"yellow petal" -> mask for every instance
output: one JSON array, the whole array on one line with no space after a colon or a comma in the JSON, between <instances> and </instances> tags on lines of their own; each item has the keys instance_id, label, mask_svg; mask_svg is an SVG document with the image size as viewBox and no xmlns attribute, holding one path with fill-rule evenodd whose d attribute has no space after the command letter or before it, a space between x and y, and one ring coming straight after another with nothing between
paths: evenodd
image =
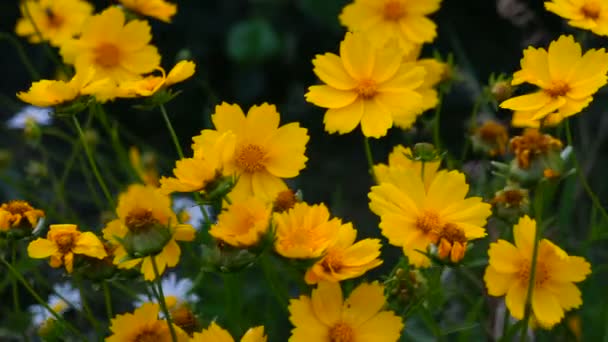
<instances>
[{"instance_id":1,"label":"yellow petal","mask_svg":"<svg viewBox=\"0 0 608 342\"><path fill-rule=\"evenodd\" d=\"M332 326L340 320L343 301L341 289L339 283L329 282L320 282L315 290L313 290L311 296L313 309L315 314L321 322L328 326Z\"/></svg>"},{"instance_id":2,"label":"yellow petal","mask_svg":"<svg viewBox=\"0 0 608 342\"><path fill-rule=\"evenodd\" d=\"M322 55L317 55L313 61L314 71L321 81L335 89L344 90L350 90L356 88L356 82L347 72L339 56L329 53Z\"/></svg>"},{"instance_id":3,"label":"yellow petal","mask_svg":"<svg viewBox=\"0 0 608 342\"><path fill-rule=\"evenodd\" d=\"M299 342L322 341L328 337L329 327L323 324L317 317L313 308L310 298L305 296L300 296L299 299L291 299L288 307L290 314L289 318L291 322L295 327L292 331L290 341Z\"/></svg>"},{"instance_id":4,"label":"yellow petal","mask_svg":"<svg viewBox=\"0 0 608 342\"><path fill-rule=\"evenodd\" d=\"M523 319L524 313L524 307L526 299L527 293L527 286L522 286L521 282L518 281L513 283L509 289L506 296L505 301L506 305L510 312L513 317L520 320Z\"/></svg>"},{"instance_id":5,"label":"yellow petal","mask_svg":"<svg viewBox=\"0 0 608 342\"><path fill-rule=\"evenodd\" d=\"M544 92L540 91L535 93L514 97L501 103L500 106L502 108L521 111L528 111L537 110L541 108L551 101L551 97L550 97Z\"/></svg>"},{"instance_id":6,"label":"yellow petal","mask_svg":"<svg viewBox=\"0 0 608 342\"><path fill-rule=\"evenodd\" d=\"M370 319L359 326L355 327L355 334L357 337L357 341L392 342L399 340L404 326L401 318L396 315L391 311L382 311Z\"/></svg>"},{"instance_id":7,"label":"yellow petal","mask_svg":"<svg viewBox=\"0 0 608 342\"><path fill-rule=\"evenodd\" d=\"M191 225L187 224L180 224L175 227L175 231L173 235L173 238L177 241L193 241L195 237L196 231Z\"/></svg>"},{"instance_id":8,"label":"yellow petal","mask_svg":"<svg viewBox=\"0 0 608 342\"><path fill-rule=\"evenodd\" d=\"M559 39L551 43L548 50L548 62L550 74L553 80L570 81L571 72L578 63L581 58L581 46L576 42L572 36L566 36L562 35Z\"/></svg>"},{"instance_id":9,"label":"yellow petal","mask_svg":"<svg viewBox=\"0 0 608 342\"><path fill-rule=\"evenodd\" d=\"M411 16L409 15L404 18L406 19L401 19L400 22L401 29L406 36L411 41L415 43L420 43L429 42L433 41L437 34L436 31L436 26L434 22L427 18L423 16Z\"/></svg>"},{"instance_id":10,"label":"yellow petal","mask_svg":"<svg viewBox=\"0 0 608 342\"><path fill-rule=\"evenodd\" d=\"M341 108L347 106L355 101L358 96L357 92L341 90L329 86L321 85L309 87L308 92L304 95L307 101L323 108Z\"/></svg>"},{"instance_id":11,"label":"yellow petal","mask_svg":"<svg viewBox=\"0 0 608 342\"><path fill-rule=\"evenodd\" d=\"M241 339L241 342L266 342L267 338L264 333L264 327L262 326L252 328L248 329Z\"/></svg>"},{"instance_id":12,"label":"yellow petal","mask_svg":"<svg viewBox=\"0 0 608 342\"><path fill-rule=\"evenodd\" d=\"M497 272L506 273L514 273L520 271L520 266L523 260L518 249L507 241L503 240L499 240L496 242L491 244L488 253L490 266L494 268Z\"/></svg>"},{"instance_id":13,"label":"yellow petal","mask_svg":"<svg viewBox=\"0 0 608 342\"><path fill-rule=\"evenodd\" d=\"M330 133L337 133L344 134L353 131L359 124L363 115L364 105L364 100L356 100L354 103L342 108L328 109L324 117L325 130Z\"/></svg>"},{"instance_id":14,"label":"yellow petal","mask_svg":"<svg viewBox=\"0 0 608 342\"><path fill-rule=\"evenodd\" d=\"M537 287L532 295L532 307L535 317L542 326L550 327L560 322L564 316L564 311L559 304L558 298L545 289Z\"/></svg>"},{"instance_id":15,"label":"yellow petal","mask_svg":"<svg viewBox=\"0 0 608 342\"><path fill-rule=\"evenodd\" d=\"M177 83L181 82L189 78L195 73L196 65L193 61L180 61L173 67L167 76L166 83L167 86Z\"/></svg>"},{"instance_id":16,"label":"yellow petal","mask_svg":"<svg viewBox=\"0 0 608 342\"><path fill-rule=\"evenodd\" d=\"M363 34L359 34L347 33L340 46L340 56L346 70L350 76L356 79L369 79L371 76L375 61L374 50L370 48L370 44Z\"/></svg>"},{"instance_id":17,"label":"yellow petal","mask_svg":"<svg viewBox=\"0 0 608 342\"><path fill-rule=\"evenodd\" d=\"M79 236L73 249L73 252L77 254L83 254L92 257L96 258L101 259L107 256L107 254L101 242L98 237L94 234L90 232L84 232Z\"/></svg>"},{"instance_id":18,"label":"yellow petal","mask_svg":"<svg viewBox=\"0 0 608 342\"><path fill-rule=\"evenodd\" d=\"M244 127L245 115L242 110L238 104L233 104L233 105L223 102L215 107L215 112L212 116L212 120L215 127L217 131L221 132L232 131L238 135L242 131L242 127Z\"/></svg>"},{"instance_id":19,"label":"yellow petal","mask_svg":"<svg viewBox=\"0 0 608 342\"><path fill-rule=\"evenodd\" d=\"M42 238L38 238L31 242L28 246L27 250L30 257L35 258L46 258L58 252L58 248L56 244L49 240Z\"/></svg>"},{"instance_id":20,"label":"yellow petal","mask_svg":"<svg viewBox=\"0 0 608 342\"><path fill-rule=\"evenodd\" d=\"M347 300L346 300L342 318L346 323L352 326L358 326L366 322L379 312L385 304L386 300L384 296L384 287L377 282L370 283L363 283L353 290Z\"/></svg>"},{"instance_id":21,"label":"yellow petal","mask_svg":"<svg viewBox=\"0 0 608 342\"><path fill-rule=\"evenodd\" d=\"M528 47L524 52L521 61L521 70L514 73L512 83L513 85L517 85L526 82L534 84L542 87L546 87L550 85L552 81L549 71L547 50L540 48Z\"/></svg>"},{"instance_id":22,"label":"yellow petal","mask_svg":"<svg viewBox=\"0 0 608 342\"><path fill-rule=\"evenodd\" d=\"M363 101L364 105L363 114L361 118L361 127L363 134L367 137L381 138L387 134L388 129L392 127L393 120L390 111L373 99Z\"/></svg>"},{"instance_id":23,"label":"yellow petal","mask_svg":"<svg viewBox=\"0 0 608 342\"><path fill-rule=\"evenodd\" d=\"M523 256L530 257L532 256L532 248L533 248L536 229L536 222L532 219L526 215L526 216L521 217L517 224L513 227L514 240L517 247L521 252Z\"/></svg>"},{"instance_id":24,"label":"yellow petal","mask_svg":"<svg viewBox=\"0 0 608 342\"><path fill-rule=\"evenodd\" d=\"M498 272L491 263L486 269L484 276L484 280L489 295L494 296L501 296L505 295L514 282L518 280L513 273L506 273Z\"/></svg>"}]
</instances>

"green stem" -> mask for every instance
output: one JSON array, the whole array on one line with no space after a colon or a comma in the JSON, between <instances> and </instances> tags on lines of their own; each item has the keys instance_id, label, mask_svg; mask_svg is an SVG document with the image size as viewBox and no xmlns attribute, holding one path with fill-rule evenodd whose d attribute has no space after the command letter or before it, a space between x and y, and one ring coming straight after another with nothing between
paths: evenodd
<instances>
[{"instance_id":1,"label":"green stem","mask_svg":"<svg viewBox=\"0 0 608 342\"><path fill-rule=\"evenodd\" d=\"M20 59L27 70L32 80L36 80L40 79L40 75L31 62L28 57L19 41L16 38L9 34L4 32L0 32L0 40L6 40L13 45L14 49L19 56Z\"/></svg>"},{"instance_id":2,"label":"green stem","mask_svg":"<svg viewBox=\"0 0 608 342\"><path fill-rule=\"evenodd\" d=\"M238 334L239 336L241 332L240 328L241 320L241 312L240 308L241 302L240 292L238 278L238 273L223 273L222 276L224 283L225 304L227 308L226 311L226 315L228 319L231 326L229 329Z\"/></svg>"},{"instance_id":3,"label":"green stem","mask_svg":"<svg viewBox=\"0 0 608 342\"><path fill-rule=\"evenodd\" d=\"M578 160L575 149L573 144L573 140L570 127L569 120L565 120L565 125L567 141L568 145L570 145L572 149L572 154L575 167L581 183L584 189L591 200L594 206L599 210L603 217L606 222L608 222L608 214L602 205L600 201L591 188L587 180L583 170Z\"/></svg>"},{"instance_id":4,"label":"green stem","mask_svg":"<svg viewBox=\"0 0 608 342\"><path fill-rule=\"evenodd\" d=\"M85 137L79 122L75 115L73 115L72 118L75 126L81 139L83 147L91 168L106 198L112 211L116 207L113 199L99 171L91 151L88 145Z\"/></svg>"},{"instance_id":5,"label":"green stem","mask_svg":"<svg viewBox=\"0 0 608 342\"><path fill-rule=\"evenodd\" d=\"M438 92L438 103L436 107L433 122L433 142L437 150L441 150L440 129L440 116L442 108L444 94L445 92L443 87L439 87Z\"/></svg>"},{"instance_id":6,"label":"green stem","mask_svg":"<svg viewBox=\"0 0 608 342\"><path fill-rule=\"evenodd\" d=\"M108 322L112 321L113 315L111 293L108 285L106 281L102 282L102 286L104 294L104 299L107 317L108 317Z\"/></svg>"},{"instance_id":7,"label":"green stem","mask_svg":"<svg viewBox=\"0 0 608 342\"><path fill-rule=\"evenodd\" d=\"M117 126L112 127L108 119L108 116L105 111L102 104L98 103L94 103L93 107L98 118L110 138L112 147L121 165L124 165L128 173L133 177L137 178L137 176L134 172L133 168L129 166L130 164L130 160L127 152L121 143L119 134Z\"/></svg>"},{"instance_id":8,"label":"green stem","mask_svg":"<svg viewBox=\"0 0 608 342\"><path fill-rule=\"evenodd\" d=\"M378 180L375 173L374 168L374 163L370 145L368 137L364 136L364 148L367 161L369 170L368 171L369 173L372 177L375 184L378 184Z\"/></svg>"},{"instance_id":9,"label":"green stem","mask_svg":"<svg viewBox=\"0 0 608 342\"><path fill-rule=\"evenodd\" d=\"M163 104L161 104L160 107L161 112L163 116L165 123L170 134L180 159L183 159L184 157L183 151L181 147L178 139L170 120L166 110Z\"/></svg>"},{"instance_id":10,"label":"green stem","mask_svg":"<svg viewBox=\"0 0 608 342\"><path fill-rule=\"evenodd\" d=\"M17 281L14 277L12 280L12 288L13 300L14 306L16 313L20 313L21 309L19 299L18 286ZM12 248L11 263L15 268L16 266L17 254L17 245L15 241L11 241Z\"/></svg>"},{"instance_id":11,"label":"green stem","mask_svg":"<svg viewBox=\"0 0 608 342\"><path fill-rule=\"evenodd\" d=\"M289 296L287 291L282 287L277 284L280 283L277 278L269 255L261 257L260 263L264 276L270 287L270 289L281 308L287 313L289 304L288 301Z\"/></svg>"},{"instance_id":12,"label":"green stem","mask_svg":"<svg viewBox=\"0 0 608 342\"><path fill-rule=\"evenodd\" d=\"M167 324L168 324L172 339L173 342L177 342L177 336L175 330L173 326L171 317L168 309L166 303L162 287L161 279L155 259L155 256L150 256L153 269L158 290L158 300L162 310L166 318Z\"/></svg>"},{"instance_id":13,"label":"green stem","mask_svg":"<svg viewBox=\"0 0 608 342\"><path fill-rule=\"evenodd\" d=\"M98 322L97 321L94 316L86 298L85 293L83 289L81 279L77 279L75 276L74 282L78 289L80 296L81 301L85 315L89 321L96 332L98 336L103 336L103 332L102 332Z\"/></svg>"}]
</instances>

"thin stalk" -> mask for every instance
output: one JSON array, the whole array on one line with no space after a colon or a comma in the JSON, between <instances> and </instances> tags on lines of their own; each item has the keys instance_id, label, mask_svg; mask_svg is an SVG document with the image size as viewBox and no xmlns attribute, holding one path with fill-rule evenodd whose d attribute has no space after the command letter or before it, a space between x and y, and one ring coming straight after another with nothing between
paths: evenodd
<instances>
[{"instance_id":1,"label":"thin stalk","mask_svg":"<svg viewBox=\"0 0 608 342\"><path fill-rule=\"evenodd\" d=\"M36 80L40 79L40 75L31 62L28 57L19 41L13 36L9 34L4 32L0 32L0 40L6 40L12 44L15 50L19 57L29 74L32 80Z\"/></svg>"},{"instance_id":2,"label":"thin stalk","mask_svg":"<svg viewBox=\"0 0 608 342\"><path fill-rule=\"evenodd\" d=\"M286 312L288 311L288 300L289 296L287 292L284 288L279 286L277 283L279 283L273 268L271 261L270 256L266 255L261 258L260 263L264 275L276 300L282 309Z\"/></svg>"},{"instance_id":3,"label":"thin stalk","mask_svg":"<svg viewBox=\"0 0 608 342\"><path fill-rule=\"evenodd\" d=\"M108 116L105 111L102 104L98 103L94 103L93 106L100 122L106 131L110 138L112 147L120 163L126 167L128 173L132 176L137 176L133 173L133 169L129 167L130 163L128 153L120 142L120 138L117 127L112 127L108 119Z\"/></svg>"},{"instance_id":4,"label":"thin stalk","mask_svg":"<svg viewBox=\"0 0 608 342\"><path fill-rule=\"evenodd\" d=\"M378 184L378 180L375 173L374 168L374 163L370 145L368 137L364 136L364 148L367 161L370 175L371 175L375 184Z\"/></svg>"},{"instance_id":5,"label":"thin stalk","mask_svg":"<svg viewBox=\"0 0 608 342\"><path fill-rule=\"evenodd\" d=\"M158 291L158 300L162 310L166 318L167 323L169 327L170 332L173 342L177 342L177 336L175 330L173 326L171 317L168 309L166 303L162 287L161 279L155 259L155 256L150 256L155 276L155 280L157 285Z\"/></svg>"},{"instance_id":6,"label":"thin stalk","mask_svg":"<svg viewBox=\"0 0 608 342\"><path fill-rule=\"evenodd\" d=\"M441 150L440 129L440 118L442 107L445 90L441 87L439 87L438 92L438 103L435 109L434 117L433 122L433 142L437 150Z\"/></svg>"},{"instance_id":7,"label":"thin stalk","mask_svg":"<svg viewBox=\"0 0 608 342\"><path fill-rule=\"evenodd\" d=\"M98 322L95 318L89 305L84 292L81 279L74 278L74 281L78 289L80 296L81 301L85 315L89 321L96 332L98 336L103 336L103 332L102 332Z\"/></svg>"},{"instance_id":8,"label":"thin stalk","mask_svg":"<svg viewBox=\"0 0 608 342\"><path fill-rule=\"evenodd\" d=\"M105 280L102 284L103 291L104 295L104 299L107 317L108 317L108 322L112 321L113 315L111 293L108 285L106 281Z\"/></svg>"},{"instance_id":9,"label":"thin stalk","mask_svg":"<svg viewBox=\"0 0 608 342\"><path fill-rule=\"evenodd\" d=\"M12 290L13 300L14 306L16 313L20 313L21 309L19 299L18 286L17 281L14 277L12 280ZM16 266L17 254L17 245L14 241L11 243L12 247L11 263L15 268Z\"/></svg>"},{"instance_id":10,"label":"thin stalk","mask_svg":"<svg viewBox=\"0 0 608 342\"><path fill-rule=\"evenodd\" d=\"M183 159L184 157L183 151L179 143L179 141L170 120L166 110L163 104L161 104L160 107L161 112L163 116L165 123L170 134L180 159Z\"/></svg>"}]
</instances>

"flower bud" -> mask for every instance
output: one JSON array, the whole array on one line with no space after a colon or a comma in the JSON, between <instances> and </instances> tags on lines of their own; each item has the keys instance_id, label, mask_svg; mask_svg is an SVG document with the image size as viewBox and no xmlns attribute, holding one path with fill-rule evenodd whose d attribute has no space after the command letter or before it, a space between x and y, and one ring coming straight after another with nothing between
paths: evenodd
<instances>
[{"instance_id":1,"label":"flower bud","mask_svg":"<svg viewBox=\"0 0 608 342\"><path fill-rule=\"evenodd\" d=\"M442 156L436 149L435 146L429 143L418 143L413 146L412 153L408 158L415 161L430 162L441 160Z\"/></svg>"},{"instance_id":2,"label":"flower bud","mask_svg":"<svg viewBox=\"0 0 608 342\"><path fill-rule=\"evenodd\" d=\"M515 222L522 216L529 213L529 191L525 189L512 186L508 186L497 192L491 202L495 209L495 212L497 216L511 222Z\"/></svg>"},{"instance_id":3,"label":"flower bud","mask_svg":"<svg viewBox=\"0 0 608 342\"><path fill-rule=\"evenodd\" d=\"M125 220L125 224L128 228L128 232L124 237L121 242L129 255L136 257L143 257L158 254L170 240L172 236L171 231L169 227L160 223L156 218L154 218L151 211L144 209L138 208L131 211Z\"/></svg>"},{"instance_id":4,"label":"flower bud","mask_svg":"<svg viewBox=\"0 0 608 342\"><path fill-rule=\"evenodd\" d=\"M490 85L490 93L496 102L500 103L510 98L513 94L514 90L513 86L511 86L511 82L507 80L500 80Z\"/></svg>"}]
</instances>

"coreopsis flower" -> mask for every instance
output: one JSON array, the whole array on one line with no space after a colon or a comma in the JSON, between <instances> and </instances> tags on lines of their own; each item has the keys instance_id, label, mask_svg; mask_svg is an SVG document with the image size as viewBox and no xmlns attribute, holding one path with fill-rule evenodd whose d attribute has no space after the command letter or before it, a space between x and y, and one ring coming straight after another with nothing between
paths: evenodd
<instances>
[{"instance_id":1,"label":"coreopsis flower","mask_svg":"<svg viewBox=\"0 0 608 342\"><path fill-rule=\"evenodd\" d=\"M234 338L231 336L229 332L222 328L214 322L212 322L207 329L203 329L200 333L194 333L191 342L206 342L210 341L217 342L235 342ZM240 340L242 342L266 342L267 338L264 332L264 327L262 326L252 328L248 329Z\"/></svg>"},{"instance_id":2,"label":"coreopsis flower","mask_svg":"<svg viewBox=\"0 0 608 342\"><path fill-rule=\"evenodd\" d=\"M509 137L507 127L499 122L494 120L487 120L480 125L480 126L476 128L474 133L471 139L473 143L473 147L478 150L482 151L490 156L501 156L505 154Z\"/></svg>"},{"instance_id":3,"label":"coreopsis flower","mask_svg":"<svg viewBox=\"0 0 608 342\"><path fill-rule=\"evenodd\" d=\"M210 227L209 234L215 238L235 247L250 247L256 245L269 228L272 206L266 202L256 197L247 198L249 199L236 201L229 205L227 209L219 214L217 223Z\"/></svg>"},{"instance_id":4,"label":"coreopsis flower","mask_svg":"<svg viewBox=\"0 0 608 342\"><path fill-rule=\"evenodd\" d=\"M427 188L437 172L441 163L440 160L424 162L424 173L423 170L423 162L415 160L414 159L411 148L400 145L396 145L393 149L388 158L388 165L382 163L374 165L374 170L378 183L389 181L389 170L401 168L415 170L416 174L417 174L424 178L425 187Z\"/></svg>"},{"instance_id":5,"label":"coreopsis flower","mask_svg":"<svg viewBox=\"0 0 608 342\"><path fill-rule=\"evenodd\" d=\"M122 82L118 85L118 96L126 98L142 96L143 97L152 96L160 90L181 82L189 78L194 74L196 66L194 62L190 61L180 61L166 74L164 69L158 68L161 74L160 76L154 75L148 75L143 78Z\"/></svg>"},{"instance_id":6,"label":"coreopsis flower","mask_svg":"<svg viewBox=\"0 0 608 342\"><path fill-rule=\"evenodd\" d=\"M290 320L295 327L292 332L289 342L306 342L313 341L322 342L345 341L360 341L393 342L399 340L403 326L403 321L393 311L383 310L386 303L383 286L377 282L361 284L351 292L347 299L343 301L343 295L339 283L327 282L320 282L312 292L311 296L301 296L297 299L292 299L289 306Z\"/></svg>"},{"instance_id":7,"label":"coreopsis flower","mask_svg":"<svg viewBox=\"0 0 608 342\"><path fill-rule=\"evenodd\" d=\"M77 72L91 68L95 70L94 79L110 79L116 83L139 78L144 74L152 72L159 66L160 58L156 48L149 44L152 38L149 24L142 20L132 20L125 23L125 15L119 7L110 7L99 14L92 16L85 24L79 37L67 41L62 44L60 51L65 63L74 65Z\"/></svg>"},{"instance_id":8,"label":"coreopsis flower","mask_svg":"<svg viewBox=\"0 0 608 342\"><path fill-rule=\"evenodd\" d=\"M119 0L120 3L126 8L132 11L140 14L146 16L152 17L167 23L170 23L172 18L177 12L177 5L163 0Z\"/></svg>"},{"instance_id":9,"label":"coreopsis flower","mask_svg":"<svg viewBox=\"0 0 608 342\"><path fill-rule=\"evenodd\" d=\"M274 243L274 247L277 253L287 258L307 259L321 257L328 247L336 238L341 225L341 220L337 218L330 219L330 212L324 204L310 205L303 203L296 203L293 208L285 212L274 214L274 219L276 226L276 238Z\"/></svg>"},{"instance_id":10,"label":"coreopsis flower","mask_svg":"<svg viewBox=\"0 0 608 342\"><path fill-rule=\"evenodd\" d=\"M574 27L589 30L598 35L608 36L608 3L601 0L552 0L544 3L546 9L568 20L568 24Z\"/></svg>"},{"instance_id":11,"label":"coreopsis flower","mask_svg":"<svg viewBox=\"0 0 608 342\"><path fill-rule=\"evenodd\" d=\"M562 142L548 134L543 134L538 129L534 129L526 129L521 136L513 137L510 142L510 147L515 155L518 167L524 169L528 169L534 161L547 155L552 152L557 153L562 150L563 146Z\"/></svg>"},{"instance_id":12,"label":"coreopsis flower","mask_svg":"<svg viewBox=\"0 0 608 342\"><path fill-rule=\"evenodd\" d=\"M541 327L550 328L561 321L564 317L564 312L578 307L582 304L581 293L574 283L583 281L591 272L590 265L583 257L571 256L547 239L542 239L539 243L531 301L533 318ZM513 229L515 245L505 240L500 240L491 244L488 252L489 258L489 264L484 275L484 279L489 295L496 296L506 295L506 304L512 316L517 319L523 319L525 304L530 280L534 241L537 227L534 220L524 215Z\"/></svg>"},{"instance_id":13,"label":"coreopsis flower","mask_svg":"<svg viewBox=\"0 0 608 342\"><path fill-rule=\"evenodd\" d=\"M57 47L68 40L79 34L84 24L90 17L94 9L92 5L86 1L80 0L27 0L21 2L20 7L22 17L17 22L15 29L16 34L20 36L27 37L30 42L35 43L40 43L41 39L48 42L52 45Z\"/></svg>"},{"instance_id":14,"label":"coreopsis flower","mask_svg":"<svg viewBox=\"0 0 608 342\"><path fill-rule=\"evenodd\" d=\"M608 71L608 53L603 49L596 50L592 48L582 55L581 47L572 36L562 36L557 40L552 42L548 49L530 47L524 51L524 56L521 61L521 69L513 74L512 85L528 83L538 86L539 90L530 94L514 97L499 104L503 108L510 109L515 111L512 124L516 126L532 127L541 125L555 125L565 119L580 112L589 105L598 89L605 85L607 80L606 75Z\"/></svg>"},{"instance_id":15,"label":"coreopsis flower","mask_svg":"<svg viewBox=\"0 0 608 342\"><path fill-rule=\"evenodd\" d=\"M171 342L173 341L167 321L158 318L159 314L159 308L158 304L152 303L146 303L137 309L132 313L128 313L117 316L111 320L110 330L112 334L104 340L107 342L144 341ZM173 327L176 333L178 342L187 342L190 340L188 335L177 325L173 324Z\"/></svg>"},{"instance_id":16,"label":"coreopsis flower","mask_svg":"<svg viewBox=\"0 0 608 342\"><path fill-rule=\"evenodd\" d=\"M97 236L91 232L80 232L77 226L72 224L57 224L51 225L46 238L39 238L31 242L27 247L28 255L32 258L46 258L50 257L49 263L51 267L56 268L60 267L64 265L67 272L72 274L73 268L74 255L83 255L99 259L106 257L106 252L102 243Z\"/></svg>"},{"instance_id":17,"label":"coreopsis flower","mask_svg":"<svg viewBox=\"0 0 608 342\"><path fill-rule=\"evenodd\" d=\"M436 36L436 24L426 16L437 11L440 7L441 0L379 0L375 1L361 0L356 0L345 7L339 17L341 24L347 27L350 32L362 32L370 36L370 41L382 47L391 39L398 41L400 48L407 51L411 50L417 45L433 41Z\"/></svg>"},{"instance_id":18,"label":"coreopsis flower","mask_svg":"<svg viewBox=\"0 0 608 342\"><path fill-rule=\"evenodd\" d=\"M347 33L340 45L340 56L330 53L316 56L313 62L315 74L326 84L310 86L305 96L307 101L323 108L327 108L324 119L326 132L344 134L352 131L360 124L364 136L378 138L384 136L396 121L413 123L415 116L423 112L425 105L420 89L424 82L425 68L403 60L403 53L394 45L375 49L364 35Z\"/></svg>"},{"instance_id":19,"label":"coreopsis flower","mask_svg":"<svg viewBox=\"0 0 608 342\"><path fill-rule=\"evenodd\" d=\"M51 115L53 112L53 108L44 107L40 107L28 105L24 107L6 122L7 127L14 129L22 129L26 128L29 124L33 122L37 125L43 126L47 126L52 123L52 119Z\"/></svg>"},{"instance_id":20,"label":"coreopsis flower","mask_svg":"<svg viewBox=\"0 0 608 342\"><path fill-rule=\"evenodd\" d=\"M482 202L481 197L466 197L469 189L463 173L456 171L438 171L426 190L420 175L416 171L402 168L390 170L387 181L371 188L369 195L371 210L381 218L380 228L391 244L402 248L410 263L419 267L429 267L430 261L425 254L430 244L437 245L441 259L449 257L455 263L463 257L468 240L480 238L486 235L484 227L491 212L491 205Z\"/></svg>"},{"instance_id":21,"label":"coreopsis flower","mask_svg":"<svg viewBox=\"0 0 608 342\"><path fill-rule=\"evenodd\" d=\"M213 147L222 136L231 130L237 138L233 152L228 160L222 163L222 171L224 175L231 176L236 174L238 181L229 196L231 200L245 199L250 196L260 197L271 202L280 191L288 189L283 179L296 177L305 166L307 159L305 155L306 144L309 139L306 129L301 127L298 123L290 123L279 127L280 116L274 105L265 104L251 107L245 116L240 106L223 103L215 107L215 113L211 116L216 130L203 130L199 136L193 137L194 158L198 158L213 150Z\"/></svg>"},{"instance_id":22,"label":"coreopsis flower","mask_svg":"<svg viewBox=\"0 0 608 342\"><path fill-rule=\"evenodd\" d=\"M318 283L320 281L330 281L337 282L358 277L362 275L371 269L381 265L383 261L379 259L381 244L379 239L364 239L355 243L357 232L350 223L341 224L335 240L328 247L322 258L307 270L305 277L305 281L310 284Z\"/></svg>"},{"instance_id":23,"label":"coreopsis flower","mask_svg":"<svg viewBox=\"0 0 608 342\"><path fill-rule=\"evenodd\" d=\"M103 230L103 235L105 239L117 247L114 253L114 263L120 268L131 268L141 265L140 270L146 280L152 280L156 279L152 261L153 257L158 268L158 272L161 276L166 268L176 266L179 261L181 250L176 241L193 241L196 232L192 226L179 223L175 214L172 210L170 198L153 187L136 184L130 186L125 193L120 195L117 208L118 219L109 222Z\"/></svg>"},{"instance_id":24,"label":"coreopsis flower","mask_svg":"<svg viewBox=\"0 0 608 342\"><path fill-rule=\"evenodd\" d=\"M159 176L157 166L157 162L155 154L151 153L147 153L141 154L139 149L135 146L131 146L129 149L129 159L131 166L136 173L140 180L146 185L157 187L160 185L159 180Z\"/></svg>"},{"instance_id":25,"label":"coreopsis flower","mask_svg":"<svg viewBox=\"0 0 608 342\"><path fill-rule=\"evenodd\" d=\"M20 200L14 200L2 204L0 207L0 232L6 233L12 229L27 230L30 234L38 226L40 219L45 217L45 213L41 210L33 208L28 202Z\"/></svg>"}]
</instances>

